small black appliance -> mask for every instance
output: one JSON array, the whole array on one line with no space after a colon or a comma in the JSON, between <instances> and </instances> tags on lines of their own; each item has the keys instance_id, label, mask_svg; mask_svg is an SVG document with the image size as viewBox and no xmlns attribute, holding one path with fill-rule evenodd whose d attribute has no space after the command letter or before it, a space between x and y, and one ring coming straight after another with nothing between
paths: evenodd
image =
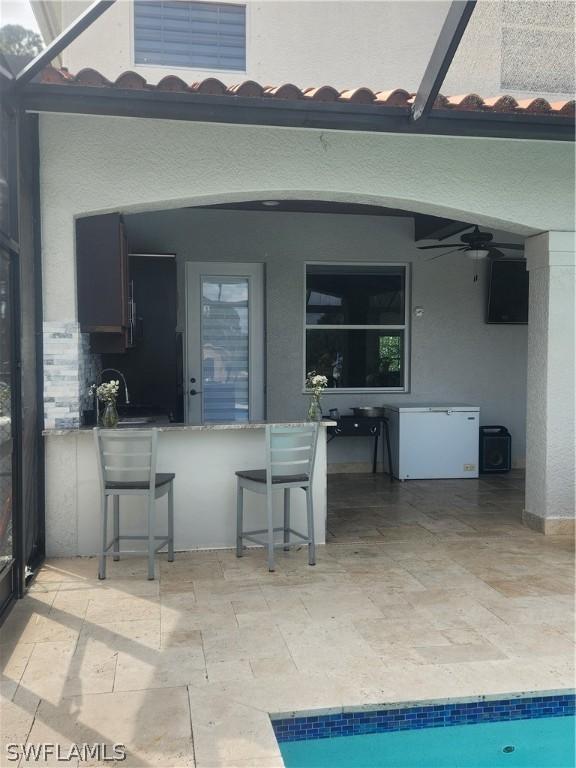
<instances>
[{"instance_id":1,"label":"small black appliance","mask_svg":"<svg viewBox=\"0 0 576 768\"><path fill-rule=\"evenodd\" d=\"M480 437L479 454L479 469L480 473L500 473L509 472L511 468L511 436L506 427L498 425L492 426L481 426L479 433Z\"/></svg>"}]
</instances>

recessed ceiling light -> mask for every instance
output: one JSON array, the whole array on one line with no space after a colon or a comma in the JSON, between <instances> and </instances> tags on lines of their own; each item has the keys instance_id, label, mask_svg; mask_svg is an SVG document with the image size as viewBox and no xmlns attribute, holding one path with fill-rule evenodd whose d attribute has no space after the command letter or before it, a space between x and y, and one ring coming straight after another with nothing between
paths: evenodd
<instances>
[{"instance_id":1,"label":"recessed ceiling light","mask_svg":"<svg viewBox=\"0 0 576 768\"><path fill-rule=\"evenodd\" d=\"M275 207L280 205L279 201L273 200L266 200L261 202L263 205L269 207Z\"/></svg>"}]
</instances>

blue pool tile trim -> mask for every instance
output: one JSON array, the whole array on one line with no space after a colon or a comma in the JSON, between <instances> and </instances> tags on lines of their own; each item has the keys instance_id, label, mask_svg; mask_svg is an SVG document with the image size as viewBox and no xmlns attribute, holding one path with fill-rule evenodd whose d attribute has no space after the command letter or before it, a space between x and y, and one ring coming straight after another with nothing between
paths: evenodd
<instances>
[{"instance_id":1,"label":"blue pool tile trim","mask_svg":"<svg viewBox=\"0 0 576 768\"><path fill-rule=\"evenodd\" d=\"M556 695L521 697L498 700L483 699L476 701L439 703L431 705L411 706L373 710L346 712L324 715L297 716L278 719L272 718L272 723L278 743L384 732L388 732L512 720L576 715L576 693L565 693Z\"/></svg>"}]
</instances>

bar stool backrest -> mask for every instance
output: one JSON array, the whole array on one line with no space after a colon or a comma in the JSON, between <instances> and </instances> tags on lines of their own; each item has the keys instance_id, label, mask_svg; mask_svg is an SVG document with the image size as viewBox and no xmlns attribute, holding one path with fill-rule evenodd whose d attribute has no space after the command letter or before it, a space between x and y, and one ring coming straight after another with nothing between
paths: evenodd
<instances>
[{"instance_id":1,"label":"bar stool backrest","mask_svg":"<svg viewBox=\"0 0 576 768\"><path fill-rule=\"evenodd\" d=\"M266 430L266 442L267 476L269 484L276 478L284 476L307 475L311 484L313 475L319 424L311 422L300 426L267 425Z\"/></svg>"},{"instance_id":2,"label":"bar stool backrest","mask_svg":"<svg viewBox=\"0 0 576 768\"><path fill-rule=\"evenodd\" d=\"M103 492L111 483L137 483L147 487L152 491L155 487L157 444L157 430L125 429L105 429L95 428L94 432L99 462L99 469L101 488Z\"/></svg>"}]
</instances>

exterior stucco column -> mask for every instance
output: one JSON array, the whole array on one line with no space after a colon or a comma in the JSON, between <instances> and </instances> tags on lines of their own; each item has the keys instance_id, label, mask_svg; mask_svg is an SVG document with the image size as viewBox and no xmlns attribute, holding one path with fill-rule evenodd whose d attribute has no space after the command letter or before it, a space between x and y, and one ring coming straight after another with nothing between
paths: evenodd
<instances>
[{"instance_id":1,"label":"exterior stucco column","mask_svg":"<svg viewBox=\"0 0 576 768\"><path fill-rule=\"evenodd\" d=\"M528 344L526 496L524 520L529 526L548 534L573 534L576 512L575 488L576 482L576 408L575 381L576 269L575 248L576 232L548 232L526 239L527 266L530 274L530 290Z\"/></svg>"}]
</instances>

